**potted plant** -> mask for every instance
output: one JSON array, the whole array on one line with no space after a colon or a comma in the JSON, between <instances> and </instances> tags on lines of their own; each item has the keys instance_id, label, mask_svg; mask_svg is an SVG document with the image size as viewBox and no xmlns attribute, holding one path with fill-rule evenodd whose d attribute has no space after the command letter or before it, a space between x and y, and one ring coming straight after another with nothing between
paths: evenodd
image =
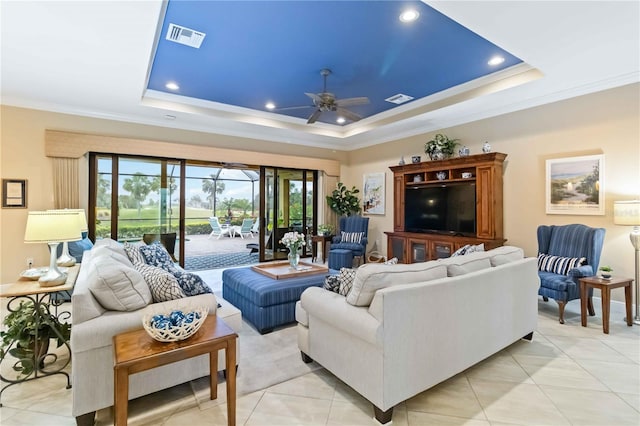
<instances>
[{"instance_id":1,"label":"potted plant","mask_svg":"<svg viewBox=\"0 0 640 426\"><path fill-rule=\"evenodd\" d=\"M446 135L440 134L436 134L433 139L425 143L425 153L433 160L440 160L454 156L456 146L459 146L458 139L449 139Z\"/></svg>"},{"instance_id":2,"label":"potted plant","mask_svg":"<svg viewBox=\"0 0 640 426\"><path fill-rule=\"evenodd\" d=\"M613 269L610 266L604 265L599 268L599 269L601 272L601 277L604 279L609 279L612 277L612 273Z\"/></svg>"},{"instance_id":3,"label":"potted plant","mask_svg":"<svg viewBox=\"0 0 640 426\"><path fill-rule=\"evenodd\" d=\"M359 193L359 191L354 185L351 190L347 189L341 182L337 182L337 188L333 190L331 195L325 197L330 208L338 214L348 216L359 213L360 211L360 202L358 198L355 194Z\"/></svg>"},{"instance_id":4,"label":"potted plant","mask_svg":"<svg viewBox=\"0 0 640 426\"><path fill-rule=\"evenodd\" d=\"M322 235L321 236L325 235L329 236L332 235L334 229L333 225L329 224L322 224L317 227L318 232L318 235Z\"/></svg>"},{"instance_id":5,"label":"potted plant","mask_svg":"<svg viewBox=\"0 0 640 426\"><path fill-rule=\"evenodd\" d=\"M4 359L7 353L18 360L13 367L14 371L19 371L22 376L27 377L34 372L36 359L40 363L39 368L43 368L44 364L43 356L48 352L49 340L53 338L57 339L57 348L70 340L71 323L61 323L58 318L50 313L47 305L39 304L39 316L36 320L36 311L34 303L30 301L26 302L22 301L15 311L9 313L3 321L6 330L0 332L1 343L0 350L0 359ZM36 333L38 341L36 345ZM55 329L60 335L56 334Z\"/></svg>"}]
</instances>

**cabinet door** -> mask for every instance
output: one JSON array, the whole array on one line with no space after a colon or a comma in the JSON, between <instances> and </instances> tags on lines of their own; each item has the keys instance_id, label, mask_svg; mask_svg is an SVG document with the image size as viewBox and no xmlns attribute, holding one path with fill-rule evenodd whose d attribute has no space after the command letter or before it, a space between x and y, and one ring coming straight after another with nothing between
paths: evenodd
<instances>
[{"instance_id":1,"label":"cabinet door","mask_svg":"<svg viewBox=\"0 0 640 426\"><path fill-rule=\"evenodd\" d=\"M410 251L406 254L410 260L409 264L410 263L426 262L429 258L428 241L425 240L409 239L408 250Z\"/></svg>"},{"instance_id":2,"label":"cabinet door","mask_svg":"<svg viewBox=\"0 0 640 426\"><path fill-rule=\"evenodd\" d=\"M402 237L388 236L387 250L388 248L387 257L389 259L395 257L397 258L399 263L411 263L407 262L406 253L406 247L407 239Z\"/></svg>"},{"instance_id":3,"label":"cabinet door","mask_svg":"<svg viewBox=\"0 0 640 426\"><path fill-rule=\"evenodd\" d=\"M431 251L432 259L446 258L450 257L454 250L453 251L454 242L438 241L431 241L430 245L431 247Z\"/></svg>"},{"instance_id":4,"label":"cabinet door","mask_svg":"<svg viewBox=\"0 0 640 426\"><path fill-rule=\"evenodd\" d=\"M476 201L477 238L495 238L495 229L494 227L496 211L495 206L494 179L494 171L492 167L477 167L476 185L477 183L476 191L477 203Z\"/></svg>"},{"instance_id":5,"label":"cabinet door","mask_svg":"<svg viewBox=\"0 0 640 426\"><path fill-rule=\"evenodd\" d=\"M404 182L404 175L394 175L394 210L393 214L394 226L394 231L404 231L404 213L405 209L404 190L405 187Z\"/></svg>"}]
</instances>

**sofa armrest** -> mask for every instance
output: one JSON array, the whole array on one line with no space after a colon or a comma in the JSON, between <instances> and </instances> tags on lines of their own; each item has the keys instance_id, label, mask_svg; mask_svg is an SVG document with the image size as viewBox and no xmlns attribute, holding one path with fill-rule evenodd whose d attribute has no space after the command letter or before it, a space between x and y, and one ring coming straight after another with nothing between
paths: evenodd
<instances>
[{"instance_id":1,"label":"sofa armrest","mask_svg":"<svg viewBox=\"0 0 640 426\"><path fill-rule=\"evenodd\" d=\"M336 293L317 287L310 287L302 293L300 302L302 308L308 313L310 325L315 321L322 321L355 337L366 341L377 346L381 346L382 342L382 324L368 312L368 307L358 307L348 304L345 297Z\"/></svg>"}]
</instances>

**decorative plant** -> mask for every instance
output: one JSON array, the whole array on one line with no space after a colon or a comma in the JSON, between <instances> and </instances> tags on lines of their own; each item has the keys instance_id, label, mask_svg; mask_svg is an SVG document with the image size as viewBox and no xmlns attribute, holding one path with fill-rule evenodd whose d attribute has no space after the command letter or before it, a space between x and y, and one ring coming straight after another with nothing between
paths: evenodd
<instances>
[{"instance_id":1,"label":"decorative plant","mask_svg":"<svg viewBox=\"0 0 640 426\"><path fill-rule=\"evenodd\" d=\"M449 139L446 135L440 134L436 134L433 139L425 143L425 153L429 155L431 159L443 159L438 157L438 152L441 152L445 158L453 156L455 152L455 148L459 145L459 139Z\"/></svg>"},{"instance_id":2,"label":"decorative plant","mask_svg":"<svg viewBox=\"0 0 640 426\"><path fill-rule=\"evenodd\" d=\"M20 302L19 308L8 314L3 321L6 330L0 332L1 343L0 350L0 359L4 359L8 353L19 361L14 364L13 369L26 377L33 373L35 369L35 360L39 360L42 366L42 357L48 350L49 341L52 337L57 339L57 347L61 346L70 339L71 323L63 323L55 316L50 313L47 305L39 305L40 318L36 319L36 311L33 302ZM37 346L39 354L34 354ZM36 328L38 341L36 346ZM55 329L60 335L56 334Z\"/></svg>"},{"instance_id":3,"label":"decorative plant","mask_svg":"<svg viewBox=\"0 0 640 426\"><path fill-rule=\"evenodd\" d=\"M337 188L333 190L331 195L325 197L330 208L338 214L341 215L351 216L360 212L360 202L356 194L360 192L354 185L350 191L340 182L337 183Z\"/></svg>"},{"instance_id":4,"label":"decorative plant","mask_svg":"<svg viewBox=\"0 0 640 426\"><path fill-rule=\"evenodd\" d=\"M607 273L611 273L613 270L610 266L604 265L599 268L599 269L604 272Z\"/></svg>"},{"instance_id":5,"label":"decorative plant","mask_svg":"<svg viewBox=\"0 0 640 426\"><path fill-rule=\"evenodd\" d=\"M331 224L322 224L318 226L318 233L321 235L331 235L334 229L334 226Z\"/></svg>"}]
</instances>

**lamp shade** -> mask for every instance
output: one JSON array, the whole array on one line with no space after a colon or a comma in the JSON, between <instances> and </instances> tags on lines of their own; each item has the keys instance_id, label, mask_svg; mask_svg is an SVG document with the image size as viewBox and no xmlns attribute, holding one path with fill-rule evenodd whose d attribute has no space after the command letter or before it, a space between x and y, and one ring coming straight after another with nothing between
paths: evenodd
<instances>
[{"instance_id":1,"label":"lamp shade","mask_svg":"<svg viewBox=\"0 0 640 426\"><path fill-rule=\"evenodd\" d=\"M88 230L88 225L86 217L85 210L83 209L58 209L56 210L48 210L46 211L63 212L72 212L78 214L80 222L80 231L83 232L87 232Z\"/></svg>"},{"instance_id":2,"label":"lamp shade","mask_svg":"<svg viewBox=\"0 0 640 426\"><path fill-rule=\"evenodd\" d=\"M33 211L28 213L27 222L24 239L25 243L44 243L55 242L76 241L81 239L81 221L77 212L55 211Z\"/></svg>"},{"instance_id":3,"label":"lamp shade","mask_svg":"<svg viewBox=\"0 0 640 426\"><path fill-rule=\"evenodd\" d=\"M619 225L636 226L640 226L640 200L634 200L630 201L618 201L614 202L614 224Z\"/></svg>"}]
</instances>

